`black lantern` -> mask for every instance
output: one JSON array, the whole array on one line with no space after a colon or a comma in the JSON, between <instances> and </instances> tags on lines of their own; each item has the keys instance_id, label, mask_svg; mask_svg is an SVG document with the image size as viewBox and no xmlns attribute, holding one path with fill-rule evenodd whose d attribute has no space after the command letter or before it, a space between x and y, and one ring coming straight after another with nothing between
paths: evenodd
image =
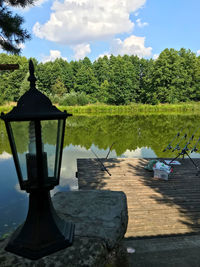
<instances>
[{"instance_id":1,"label":"black lantern","mask_svg":"<svg viewBox=\"0 0 200 267\"><path fill-rule=\"evenodd\" d=\"M34 75L34 67L31 60L29 64L30 77L28 79L30 82L30 88L19 100L17 106L12 109L8 114L0 114L5 123L17 173L21 190L26 190L29 195L29 208L27 217L23 225L18 228L14 233L5 249L8 251L30 259L37 259L72 245L74 233L74 224L70 222L66 222L57 215L54 209L51 201L50 192L55 186L59 184L62 155L64 136L66 118L71 115L66 112L62 112L55 107L47 97L35 88L36 79ZM51 131L51 138L56 143L55 150L52 158L52 150L50 154L45 143L45 126L50 121L54 122L55 131ZM26 151L26 153L21 153L20 145L23 145L23 152Z\"/></svg>"}]
</instances>

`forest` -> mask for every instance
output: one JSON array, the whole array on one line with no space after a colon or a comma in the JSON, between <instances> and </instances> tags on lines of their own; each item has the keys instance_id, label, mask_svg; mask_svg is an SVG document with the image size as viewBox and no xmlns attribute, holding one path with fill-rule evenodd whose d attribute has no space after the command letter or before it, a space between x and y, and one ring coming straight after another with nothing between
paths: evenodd
<instances>
[{"instance_id":1,"label":"forest","mask_svg":"<svg viewBox=\"0 0 200 267\"><path fill-rule=\"evenodd\" d=\"M195 101L200 101L200 57L189 49L182 48L178 50L166 48L162 51L157 59L144 59L134 55L114 56L99 58L92 62L87 56L82 60L68 62L60 58L52 62L41 63L32 57L35 67L35 74L37 78L37 88L51 99L53 103L61 105L85 105L91 103L101 103L115 105L127 105L133 103L151 104L154 105L161 103L175 103ZM0 71L0 105L10 102L17 101L22 94L29 89L29 83L27 79L29 75L28 68L28 58L17 55L9 55L1 52L0 57L0 64L19 64L19 69L14 71Z\"/></svg>"}]
</instances>

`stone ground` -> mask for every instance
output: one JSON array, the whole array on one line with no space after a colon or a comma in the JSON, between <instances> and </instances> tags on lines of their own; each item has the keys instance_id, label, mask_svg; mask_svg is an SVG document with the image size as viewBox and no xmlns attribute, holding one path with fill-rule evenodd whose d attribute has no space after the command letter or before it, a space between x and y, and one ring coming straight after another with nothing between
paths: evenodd
<instances>
[{"instance_id":1,"label":"stone ground","mask_svg":"<svg viewBox=\"0 0 200 267\"><path fill-rule=\"evenodd\" d=\"M170 237L152 238L131 240L129 239L124 239L124 246L132 253L129 253L129 263L130 267L200 267L200 235L181 235L183 236Z\"/></svg>"},{"instance_id":2,"label":"stone ground","mask_svg":"<svg viewBox=\"0 0 200 267\"><path fill-rule=\"evenodd\" d=\"M90 191L80 191L58 192L53 198L53 203L58 215L67 222L71 222L75 224L75 229L73 245L71 246L34 261L29 259L26 259L4 250L9 238L0 239L0 267L104 267L102 266L113 267L126 267L127 257L126 251L121 244L127 228L128 220L127 203L126 196L123 192L95 190ZM32 232L35 231L34 223L30 228ZM37 225L41 221L37 220ZM38 244L42 247L42 246L39 241ZM33 252L37 252L35 248Z\"/></svg>"}]
</instances>

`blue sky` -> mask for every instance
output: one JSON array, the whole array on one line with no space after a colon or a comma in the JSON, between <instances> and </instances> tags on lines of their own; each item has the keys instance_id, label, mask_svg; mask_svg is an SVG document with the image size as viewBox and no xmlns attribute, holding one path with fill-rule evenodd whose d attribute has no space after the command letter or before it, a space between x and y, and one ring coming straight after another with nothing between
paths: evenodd
<instances>
[{"instance_id":1,"label":"blue sky","mask_svg":"<svg viewBox=\"0 0 200 267\"><path fill-rule=\"evenodd\" d=\"M146 58L156 58L163 49L168 48L174 48L178 50L182 47L189 49L200 55L200 0L103 0L39 0L35 2L35 6L24 10L20 9L13 10L24 17L25 21L24 26L32 34L32 39L26 42L21 54L28 57L35 57L40 63L60 57L69 60L78 60L88 56L92 61L103 55L133 54Z\"/></svg>"}]
</instances>

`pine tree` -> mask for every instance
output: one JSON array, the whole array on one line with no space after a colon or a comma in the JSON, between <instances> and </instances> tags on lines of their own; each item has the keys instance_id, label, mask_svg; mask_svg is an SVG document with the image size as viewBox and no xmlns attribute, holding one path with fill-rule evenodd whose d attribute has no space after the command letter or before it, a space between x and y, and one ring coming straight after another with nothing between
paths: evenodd
<instances>
[{"instance_id":1,"label":"pine tree","mask_svg":"<svg viewBox=\"0 0 200 267\"><path fill-rule=\"evenodd\" d=\"M104 81L109 79L109 69L110 71L109 64L109 60L107 56L102 57L104 58L98 58L93 64L94 73L98 80L100 86L103 83Z\"/></svg>"},{"instance_id":2,"label":"pine tree","mask_svg":"<svg viewBox=\"0 0 200 267\"><path fill-rule=\"evenodd\" d=\"M76 75L75 85L74 87L76 92L84 92L87 94L93 94L97 93L98 89L98 82L94 74L93 70L89 67L87 67L83 64L78 71Z\"/></svg>"},{"instance_id":3,"label":"pine tree","mask_svg":"<svg viewBox=\"0 0 200 267\"><path fill-rule=\"evenodd\" d=\"M108 93L109 93L108 102L110 104L122 105L127 104L131 102L135 102L137 99L137 90L139 86L139 80L137 81L134 65L129 61L126 60L126 57L124 58L120 56L114 57L116 56L111 55L110 60L110 66L109 77L110 75L108 82L109 82L109 86Z\"/></svg>"},{"instance_id":4,"label":"pine tree","mask_svg":"<svg viewBox=\"0 0 200 267\"><path fill-rule=\"evenodd\" d=\"M59 76L56 80L55 84L53 84L51 90L53 94L53 95L57 95L57 96L61 97L66 93L66 89L64 84L61 80Z\"/></svg>"},{"instance_id":5,"label":"pine tree","mask_svg":"<svg viewBox=\"0 0 200 267\"><path fill-rule=\"evenodd\" d=\"M12 13L8 8L8 6L15 7L25 7L33 3L33 0L0 0L0 47L4 50L13 54L19 54L21 50L20 46L18 46L26 41L24 40L30 39L30 35L27 31L27 30L22 28L22 23L23 25L24 19L20 16Z\"/></svg>"}]
</instances>

